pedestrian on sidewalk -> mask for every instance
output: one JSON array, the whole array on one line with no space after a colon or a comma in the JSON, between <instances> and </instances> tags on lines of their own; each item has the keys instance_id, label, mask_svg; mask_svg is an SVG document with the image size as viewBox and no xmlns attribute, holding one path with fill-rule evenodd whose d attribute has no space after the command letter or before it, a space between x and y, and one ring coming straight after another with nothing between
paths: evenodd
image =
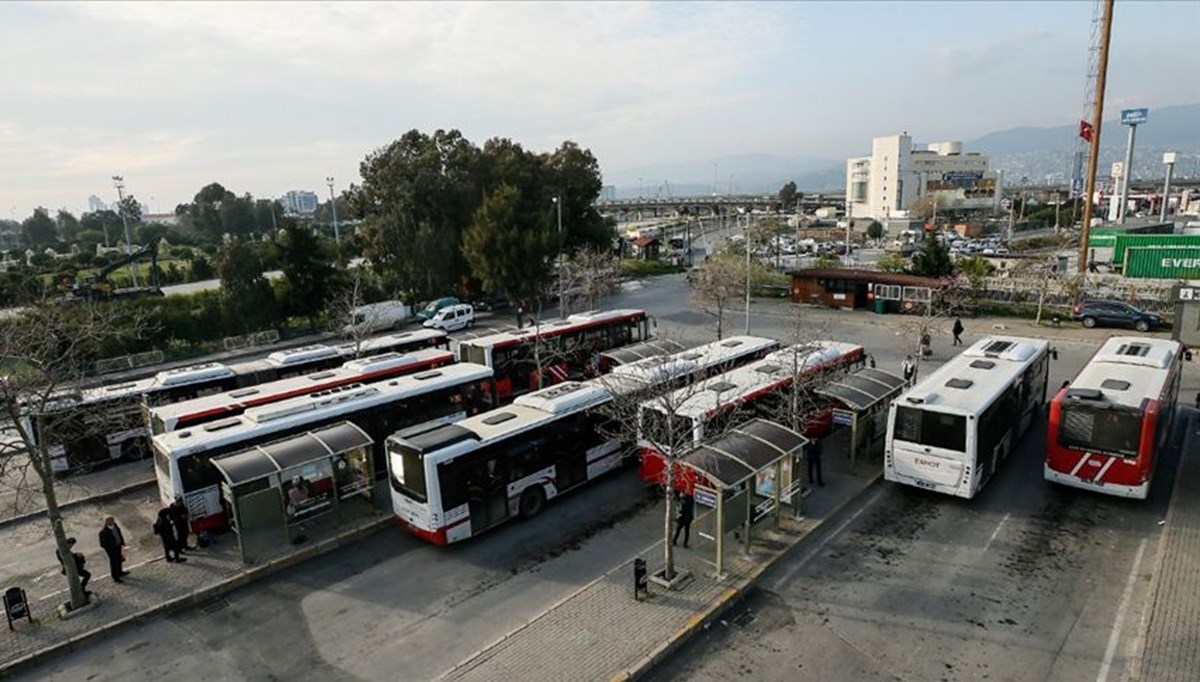
<instances>
[{"instance_id":1,"label":"pedestrian on sidewalk","mask_svg":"<svg viewBox=\"0 0 1200 682\"><path fill-rule=\"evenodd\" d=\"M129 573L123 569L124 558L123 549L126 545L122 530L111 515L105 518L104 525L99 533L99 541L100 545L107 555L110 567L110 572L114 582L123 583L122 578Z\"/></svg>"},{"instance_id":2,"label":"pedestrian on sidewalk","mask_svg":"<svg viewBox=\"0 0 1200 682\"><path fill-rule=\"evenodd\" d=\"M175 531L175 535L178 541L178 547L180 552L187 550L196 549L189 544L190 530L190 526L189 522L190 516L188 509L183 500L182 496L177 496L169 508L169 515Z\"/></svg>"},{"instance_id":3,"label":"pedestrian on sidewalk","mask_svg":"<svg viewBox=\"0 0 1200 682\"><path fill-rule=\"evenodd\" d=\"M824 487L821 458L822 452L822 445L820 439L816 439L809 442L808 446L807 461L807 468L809 484L811 486L815 484L820 487Z\"/></svg>"},{"instance_id":4,"label":"pedestrian on sidewalk","mask_svg":"<svg viewBox=\"0 0 1200 682\"><path fill-rule=\"evenodd\" d=\"M915 374L915 364L912 355L910 354L905 356L901 366L902 374L906 385L911 384Z\"/></svg>"},{"instance_id":5,"label":"pedestrian on sidewalk","mask_svg":"<svg viewBox=\"0 0 1200 682\"><path fill-rule=\"evenodd\" d=\"M674 536L672 541L672 545L677 544L680 532L682 531L684 535L683 547L688 548L690 537L690 525L694 517L694 498L689 494L684 493L679 499L678 508L677 524Z\"/></svg>"},{"instance_id":6,"label":"pedestrian on sidewalk","mask_svg":"<svg viewBox=\"0 0 1200 682\"><path fill-rule=\"evenodd\" d=\"M960 318L956 317L952 328L953 338L952 345L957 346L964 345L961 336L965 329Z\"/></svg>"},{"instance_id":7,"label":"pedestrian on sidewalk","mask_svg":"<svg viewBox=\"0 0 1200 682\"><path fill-rule=\"evenodd\" d=\"M75 564L77 574L80 579L80 586L85 596L91 596L91 592L87 588L91 576L90 572L85 569L86 557L81 553L75 552L74 548L77 542L76 538L68 536L67 541L68 550ZM60 550L56 549L56 556L60 564L62 574L66 575L66 566L63 555Z\"/></svg>"},{"instance_id":8,"label":"pedestrian on sidewalk","mask_svg":"<svg viewBox=\"0 0 1200 682\"><path fill-rule=\"evenodd\" d=\"M159 536L163 547L166 562L186 562L184 558L180 556L180 540L177 538L169 507L165 507L159 510L157 519L153 526L154 533Z\"/></svg>"}]
</instances>

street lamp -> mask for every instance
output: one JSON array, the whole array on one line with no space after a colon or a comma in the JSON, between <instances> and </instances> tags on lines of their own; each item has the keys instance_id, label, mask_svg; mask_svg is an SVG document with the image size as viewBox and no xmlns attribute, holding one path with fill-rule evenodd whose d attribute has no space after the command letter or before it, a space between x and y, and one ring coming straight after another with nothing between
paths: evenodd
<instances>
[{"instance_id":1,"label":"street lamp","mask_svg":"<svg viewBox=\"0 0 1200 682\"><path fill-rule=\"evenodd\" d=\"M115 174L112 178L119 197L118 206L118 212L122 220L125 234L126 256L132 253L131 246L132 240L129 223L123 209L123 194L124 184L123 177ZM130 262L130 270L133 286L138 287L137 269L135 263Z\"/></svg>"},{"instance_id":2,"label":"street lamp","mask_svg":"<svg viewBox=\"0 0 1200 682\"><path fill-rule=\"evenodd\" d=\"M338 223L336 208L336 200L334 194L334 178L330 175L326 180L326 181L330 191L332 215L333 219L333 224L335 235L335 242L340 248L340 233Z\"/></svg>"},{"instance_id":3,"label":"street lamp","mask_svg":"<svg viewBox=\"0 0 1200 682\"><path fill-rule=\"evenodd\" d=\"M744 238L744 245L746 254L745 269L745 334L749 336L751 327L750 322L751 284L751 262L750 253L751 249L750 238L750 216L747 215L743 234Z\"/></svg>"},{"instance_id":4,"label":"street lamp","mask_svg":"<svg viewBox=\"0 0 1200 682\"><path fill-rule=\"evenodd\" d=\"M557 257L558 269L557 267L558 283L558 304L560 317L565 317L565 306L563 298L563 274L562 270L563 252L562 209L562 204L561 197L557 195L551 199L556 208L559 243L559 247Z\"/></svg>"}]
</instances>

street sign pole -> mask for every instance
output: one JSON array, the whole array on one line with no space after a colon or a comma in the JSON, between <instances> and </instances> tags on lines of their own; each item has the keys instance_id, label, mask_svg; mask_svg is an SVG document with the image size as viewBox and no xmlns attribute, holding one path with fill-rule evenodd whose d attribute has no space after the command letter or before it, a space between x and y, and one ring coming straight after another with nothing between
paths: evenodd
<instances>
[{"instance_id":1,"label":"street sign pole","mask_svg":"<svg viewBox=\"0 0 1200 682\"><path fill-rule=\"evenodd\" d=\"M1120 189L1120 202L1118 206L1117 217L1118 222L1124 224L1126 216L1130 182L1132 178L1132 159L1137 126L1147 120L1148 108L1121 110L1121 124L1129 126L1129 131Z\"/></svg>"}]
</instances>

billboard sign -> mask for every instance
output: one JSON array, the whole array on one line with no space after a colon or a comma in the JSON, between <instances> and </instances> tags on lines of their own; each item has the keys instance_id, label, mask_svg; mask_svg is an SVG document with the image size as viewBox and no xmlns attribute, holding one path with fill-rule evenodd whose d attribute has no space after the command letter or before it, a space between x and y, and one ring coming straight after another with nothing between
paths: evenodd
<instances>
[{"instance_id":1,"label":"billboard sign","mask_svg":"<svg viewBox=\"0 0 1200 682\"><path fill-rule=\"evenodd\" d=\"M1148 114L1148 108L1140 108L1138 109L1126 109L1121 111L1121 125L1138 125L1146 122Z\"/></svg>"},{"instance_id":2,"label":"billboard sign","mask_svg":"<svg viewBox=\"0 0 1200 682\"><path fill-rule=\"evenodd\" d=\"M955 171L957 172L946 172L942 174L942 180L953 182L955 181L978 180L983 178L983 172Z\"/></svg>"}]
</instances>

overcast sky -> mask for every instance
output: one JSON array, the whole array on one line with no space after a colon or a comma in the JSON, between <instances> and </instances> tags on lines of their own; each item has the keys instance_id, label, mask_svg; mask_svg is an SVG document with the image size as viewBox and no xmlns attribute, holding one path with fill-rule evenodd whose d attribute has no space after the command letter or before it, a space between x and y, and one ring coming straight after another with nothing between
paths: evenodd
<instances>
[{"instance_id":1,"label":"overcast sky","mask_svg":"<svg viewBox=\"0 0 1200 682\"><path fill-rule=\"evenodd\" d=\"M919 139L966 139L1010 127L1072 124L1081 114L1093 3L1013 2L991 3L664 3L288 4L284 3L132 4L0 3L0 217L25 218L36 205L82 211L90 194L114 199L110 175L123 174L129 190L155 211L169 211L209 181L219 181L234 192L275 197L292 188L328 192L324 180L332 174L341 188L357 180L362 157L410 129L457 128L476 143L501 135L541 151L570 138L591 149L609 171L651 163L697 161L730 154L761 153L838 159L866 152L870 137L907 130ZM1200 2L1117 2L1107 106L1159 106L1200 102L1195 40L1200 33Z\"/></svg>"}]
</instances>

